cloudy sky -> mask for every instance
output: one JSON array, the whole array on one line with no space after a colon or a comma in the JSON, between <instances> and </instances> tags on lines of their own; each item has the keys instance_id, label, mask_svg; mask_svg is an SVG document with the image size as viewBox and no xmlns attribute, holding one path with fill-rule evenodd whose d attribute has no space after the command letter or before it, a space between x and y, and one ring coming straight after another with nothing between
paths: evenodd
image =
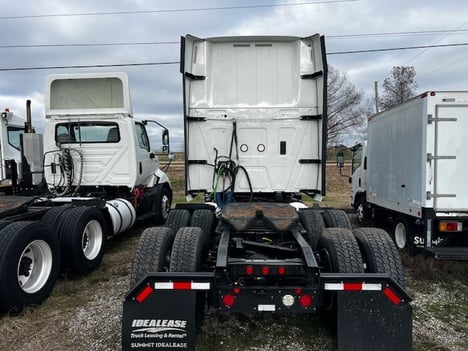
<instances>
[{"instance_id":1,"label":"cloudy sky","mask_svg":"<svg viewBox=\"0 0 468 351\"><path fill-rule=\"evenodd\" d=\"M201 0L195 1L167 0L30 0L22 1L0 0L0 109L8 107L19 115L25 115L25 99L32 99L34 123L40 128L43 124L45 79L48 74L102 71L125 71L129 76L134 114L137 118L155 118L170 128L173 149L180 149L182 145L182 97L181 80L178 64L91 68L62 68L68 66L82 66L171 62L179 61L179 43L181 35L190 34L200 37L232 35L279 35L308 36L315 33L325 34L329 63L348 76L349 80L365 93L367 98L372 97L374 81L382 82L390 73L393 66L406 65L415 67L420 92L431 90L468 90L468 0L431 0L419 1L397 0ZM343 52L406 47L435 46L431 48L342 54Z\"/></svg>"}]
</instances>

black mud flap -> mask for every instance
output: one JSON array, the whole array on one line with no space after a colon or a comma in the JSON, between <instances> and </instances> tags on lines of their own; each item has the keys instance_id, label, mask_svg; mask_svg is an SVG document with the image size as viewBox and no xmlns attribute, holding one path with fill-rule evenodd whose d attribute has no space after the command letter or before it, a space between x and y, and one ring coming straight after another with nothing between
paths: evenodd
<instances>
[{"instance_id":1,"label":"black mud flap","mask_svg":"<svg viewBox=\"0 0 468 351\"><path fill-rule=\"evenodd\" d=\"M213 275L209 273L154 273L147 276L128 293L125 299L123 310L122 331L122 351L145 351L156 350L160 351L187 350L195 350L196 334L204 307L204 301L207 291L211 288Z\"/></svg>"},{"instance_id":2,"label":"black mud flap","mask_svg":"<svg viewBox=\"0 0 468 351\"><path fill-rule=\"evenodd\" d=\"M388 351L392 350L407 351L412 350L412 306L408 303L412 300L401 287L388 276L382 279L385 275L378 274L368 275L356 275L352 278L344 278L327 280L334 274L323 274L327 281L324 285L324 289L336 293L338 351L354 350L368 351Z\"/></svg>"}]
</instances>

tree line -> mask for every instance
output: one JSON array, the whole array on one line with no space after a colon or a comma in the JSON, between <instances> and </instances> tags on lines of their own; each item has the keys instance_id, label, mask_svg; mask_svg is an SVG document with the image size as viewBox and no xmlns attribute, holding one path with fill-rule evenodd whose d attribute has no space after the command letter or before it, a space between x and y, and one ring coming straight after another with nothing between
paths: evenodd
<instances>
[{"instance_id":1,"label":"tree line","mask_svg":"<svg viewBox=\"0 0 468 351\"><path fill-rule=\"evenodd\" d=\"M346 74L341 72L332 66L328 66L328 83L327 87L328 109L328 145L335 145L342 142L346 139L353 138L362 139L364 133L367 126L366 123L368 117L379 111L385 110L408 100L416 95L416 90L418 86L416 80L416 73L414 67L410 66L396 66L391 70L390 75L383 80L382 87L382 93L377 102L373 99L364 100L364 94L362 90L358 90L354 84L349 81ZM378 106L378 111L376 111L374 106Z\"/></svg>"}]
</instances>

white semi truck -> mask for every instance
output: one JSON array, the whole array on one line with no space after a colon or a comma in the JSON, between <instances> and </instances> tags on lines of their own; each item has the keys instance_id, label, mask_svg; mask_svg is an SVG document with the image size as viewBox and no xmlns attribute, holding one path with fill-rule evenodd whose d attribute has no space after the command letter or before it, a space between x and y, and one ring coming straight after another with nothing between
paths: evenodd
<instances>
[{"instance_id":1,"label":"white semi truck","mask_svg":"<svg viewBox=\"0 0 468 351\"><path fill-rule=\"evenodd\" d=\"M468 183L466 179L468 172L468 162L466 162L466 137L468 133L468 92L454 92L432 91L420 95L404 103L375 115L368 120L368 141L353 147L351 205L355 208L360 221L373 220L377 224L390 225L396 245L401 249L415 252L422 249L440 259L468 260Z\"/></svg>"},{"instance_id":2,"label":"white semi truck","mask_svg":"<svg viewBox=\"0 0 468 351\"><path fill-rule=\"evenodd\" d=\"M76 273L85 273L97 268L103 257L106 240L132 227L139 218L159 223L164 221L171 206L172 191L168 176L159 169L159 162L155 152L151 150L146 125L151 121L139 121L133 118L127 76L122 73L55 75L48 77L46 88L46 122L44 139L32 129L29 102L27 106L27 119L24 124L9 111L2 112L1 128L2 174L0 202L0 311L20 311L25 305L41 303L51 291L61 267ZM167 150L169 136L167 129L163 128L163 142Z\"/></svg>"},{"instance_id":3,"label":"white semi truck","mask_svg":"<svg viewBox=\"0 0 468 351\"><path fill-rule=\"evenodd\" d=\"M308 207L300 200L303 193L318 198L325 194L326 108L327 63L323 36L315 35L307 38L250 36L201 39L188 35L182 38L181 72L183 77L186 191L188 196L202 195L206 203L179 203L170 212L165 226L148 228L142 234L135 253L131 273L131 287L123 305L122 350L195 350L197 331L206 306L225 313L323 313L338 330L338 350L411 350L412 309L404 289L403 271L398 251L386 232L373 227L353 230L345 212L330 208Z\"/></svg>"}]
</instances>

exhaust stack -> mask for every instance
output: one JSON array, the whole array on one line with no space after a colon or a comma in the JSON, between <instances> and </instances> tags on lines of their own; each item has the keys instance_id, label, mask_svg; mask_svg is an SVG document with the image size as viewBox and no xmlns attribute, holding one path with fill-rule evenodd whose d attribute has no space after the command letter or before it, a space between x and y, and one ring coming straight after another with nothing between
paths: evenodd
<instances>
[{"instance_id":1,"label":"exhaust stack","mask_svg":"<svg viewBox=\"0 0 468 351\"><path fill-rule=\"evenodd\" d=\"M31 100L28 99L26 102L26 116L25 129L25 133L33 133L32 123L31 116Z\"/></svg>"}]
</instances>

